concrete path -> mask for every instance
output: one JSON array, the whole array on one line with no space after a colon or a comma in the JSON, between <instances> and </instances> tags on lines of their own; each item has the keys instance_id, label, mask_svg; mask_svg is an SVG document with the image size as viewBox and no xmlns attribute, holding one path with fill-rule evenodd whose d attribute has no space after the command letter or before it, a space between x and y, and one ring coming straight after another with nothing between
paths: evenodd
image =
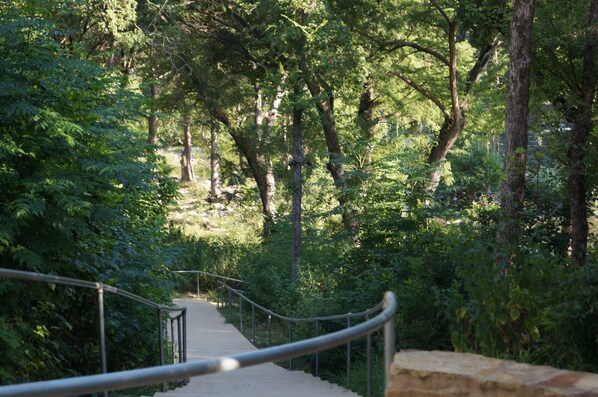
<instances>
[{"instance_id":1,"label":"concrete path","mask_svg":"<svg viewBox=\"0 0 598 397\"><path fill-rule=\"evenodd\" d=\"M289 397L355 397L359 395L300 371L289 371L274 364L268 363L223 373L194 377L187 385L165 393L156 393L154 397L276 397L282 396ZM187 357L188 361L212 357L226 356L238 353L257 350L232 324L226 324L223 318L216 309L216 305L197 299L177 299L174 303L187 307L187 338L188 350Z\"/></svg>"}]
</instances>

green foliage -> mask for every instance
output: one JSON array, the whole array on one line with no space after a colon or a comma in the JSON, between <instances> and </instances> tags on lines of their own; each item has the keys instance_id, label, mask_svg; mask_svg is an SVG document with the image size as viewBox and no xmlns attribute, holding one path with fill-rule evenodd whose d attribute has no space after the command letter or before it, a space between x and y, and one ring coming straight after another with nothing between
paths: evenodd
<instances>
[{"instance_id":1,"label":"green foliage","mask_svg":"<svg viewBox=\"0 0 598 397\"><path fill-rule=\"evenodd\" d=\"M160 267L168 263L172 252L165 246L167 234L163 226L168 205L176 194L176 187L161 171L160 159L129 129L138 115L139 99L124 88L120 76L86 61L78 60L64 50L55 39L59 29L50 22L43 13L28 19L16 9L16 2L3 5L0 17L0 189L0 266L55 274L90 280L102 280L159 302L165 302L169 295L162 280L168 277ZM6 341L7 357L2 366L2 383L43 379L98 372L99 359L95 305L95 297L70 288L31 284L25 289L21 282L5 283L0 290L2 338ZM140 332L127 338L124 326L111 328L116 340L141 345L151 343L152 331L140 331L147 318L132 309L126 315L127 324L136 324ZM115 352L111 364L122 368L155 362L155 355L146 348L138 350L134 357L118 359Z\"/></svg>"},{"instance_id":2,"label":"green foliage","mask_svg":"<svg viewBox=\"0 0 598 397\"><path fill-rule=\"evenodd\" d=\"M502 159L488 145L484 147L479 144L472 144L468 141L460 147L454 148L447 158L447 164L450 164L450 172L446 171L436 194L437 198L447 206L462 208L470 207L474 201L483 200L483 196L488 196L499 190L502 177Z\"/></svg>"}]
</instances>

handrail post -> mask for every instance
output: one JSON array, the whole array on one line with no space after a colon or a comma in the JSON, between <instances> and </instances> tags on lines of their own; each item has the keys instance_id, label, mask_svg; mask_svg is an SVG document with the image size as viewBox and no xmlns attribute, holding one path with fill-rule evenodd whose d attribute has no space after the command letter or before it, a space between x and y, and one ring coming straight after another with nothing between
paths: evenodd
<instances>
[{"instance_id":1,"label":"handrail post","mask_svg":"<svg viewBox=\"0 0 598 397\"><path fill-rule=\"evenodd\" d=\"M104 302L104 293L103 284L99 284L97 291L98 309L99 334L100 344L100 364L102 373L107 373L107 361L106 350L105 327ZM109 396L108 395L108 391L106 389L103 393L105 397Z\"/></svg>"},{"instance_id":2,"label":"handrail post","mask_svg":"<svg viewBox=\"0 0 598 397\"><path fill-rule=\"evenodd\" d=\"M293 343L293 322L291 321L289 321L289 343ZM289 359L289 370L293 370L292 369L293 358L291 356Z\"/></svg>"},{"instance_id":3,"label":"handrail post","mask_svg":"<svg viewBox=\"0 0 598 397\"><path fill-rule=\"evenodd\" d=\"M241 334L243 334L243 300L241 296L239 294L239 305L240 329Z\"/></svg>"},{"instance_id":4,"label":"handrail post","mask_svg":"<svg viewBox=\"0 0 598 397\"><path fill-rule=\"evenodd\" d=\"M252 336L252 343L256 344L256 331L255 312L255 306L252 302L251 306L252 310Z\"/></svg>"},{"instance_id":5,"label":"handrail post","mask_svg":"<svg viewBox=\"0 0 598 397\"><path fill-rule=\"evenodd\" d=\"M159 342L160 364L162 366L164 366L165 362L164 351L164 333L162 320L163 314L162 308L161 307L157 309L158 319L158 328ZM160 388L161 392L165 392L165 383L161 382Z\"/></svg>"},{"instance_id":6,"label":"handrail post","mask_svg":"<svg viewBox=\"0 0 598 397\"><path fill-rule=\"evenodd\" d=\"M384 328L384 385L385 389L387 388L390 380L390 371L391 365L396 349L395 319L395 315L385 323ZM388 304L388 296L385 294L383 308L386 308Z\"/></svg>"},{"instance_id":7,"label":"handrail post","mask_svg":"<svg viewBox=\"0 0 598 397\"><path fill-rule=\"evenodd\" d=\"M271 316L269 313L268 318L268 347L270 347L272 343L271 325Z\"/></svg>"},{"instance_id":8,"label":"handrail post","mask_svg":"<svg viewBox=\"0 0 598 397\"><path fill-rule=\"evenodd\" d=\"M231 290L227 288L228 296L228 305L229 317L232 317L232 297Z\"/></svg>"},{"instance_id":9,"label":"handrail post","mask_svg":"<svg viewBox=\"0 0 598 397\"><path fill-rule=\"evenodd\" d=\"M187 362L187 323L186 318L187 312L187 308L185 307L182 312L182 331L183 351L182 355L183 359L183 363ZM185 378L184 382L187 383L190 381L190 378Z\"/></svg>"},{"instance_id":10,"label":"handrail post","mask_svg":"<svg viewBox=\"0 0 598 397\"><path fill-rule=\"evenodd\" d=\"M173 360L174 363L175 352L174 341L175 340L174 335L174 319L170 318L170 345L171 357ZM167 342L168 340L168 333L167 335Z\"/></svg>"},{"instance_id":11,"label":"handrail post","mask_svg":"<svg viewBox=\"0 0 598 397\"><path fill-rule=\"evenodd\" d=\"M372 334L368 333L366 338L367 364L367 397L371 397L373 392L372 381L373 383L372 376ZM366 320L369 320L369 315L366 315Z\"/></svg>"},{"instance_id":12,"label":"handrail post","mask_svg":"<svg viewBox=\"0 0 598 397\"><path fill-rule=\"evenodd\" d=\"M196 283L197 297L199 300L199 272L197 272L196 275Z\"/></svg>"},{"instance_id":13,"label":"handrail post","mask_svg":"<svg viewBox=\"0 0 598 397\"><path fill-rule=\"evenodd\" d=\"M350 386L351 380L350 372L351 368L351 341L348 341L347 344L347 385ZM347 320L347 328L350 328L352 324L351 319L351 313L348 313Z\"/></svg>"},{"instance_id":14,"label":"handrail post","mask_svg":"<svg viewBox=\"0 0 598 397\"><path fill-rule=\"evenodd\" d=\"M187 362L187 323L186 319L187 315L187 311L186 306L183 310L182 321L183 323L182 327L183 339L183 362Z\"/></svg>"},{"instance_id":15,"label":"handrail post","mask_svg":"<svg viewBox=\"0 0 598 397\"><path fill-rule=\"evenodd\" d=\"M315 376L318 377L319 377L319 350L315 352ZM316 335L314 336L318 337L320 334L320 319L318 318L316 318Z\"/></svg>"},{"instance_id":16,"label":"handrail post","mask_svg":"<svg viewBox=\"0 0 598 397\"><path fill-rule=\"evenodd\" d=\"M181 316L177 316L177 331L178 351L178 362L180 363L184 362L182 360L182 339L181 320Z\"/></svg>"}]
</instances>

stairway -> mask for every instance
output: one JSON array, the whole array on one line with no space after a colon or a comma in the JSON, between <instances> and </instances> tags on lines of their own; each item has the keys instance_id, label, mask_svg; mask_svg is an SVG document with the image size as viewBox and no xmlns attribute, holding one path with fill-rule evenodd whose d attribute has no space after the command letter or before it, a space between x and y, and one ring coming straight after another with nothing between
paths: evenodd
<instances>
[{"instance_id":1,"label":"stairway","mask_svg":"<svg viewBox=\"0 0 598 397\"><path fill-rule=\"evenodd\" d=\"M272 397L276 396L295 397L357 397L357 394L301 371L290 371L271 363L269 363L233 371L191 378L187 385L164 393L156 393L153 397ZM177 305L187 307L187 357L188 361L212 357L227 356L237 353L257 350L233 325L227 324L217 310L215 305L198 299L179 299L175 301Z\"/></svg>"}]
</instances>

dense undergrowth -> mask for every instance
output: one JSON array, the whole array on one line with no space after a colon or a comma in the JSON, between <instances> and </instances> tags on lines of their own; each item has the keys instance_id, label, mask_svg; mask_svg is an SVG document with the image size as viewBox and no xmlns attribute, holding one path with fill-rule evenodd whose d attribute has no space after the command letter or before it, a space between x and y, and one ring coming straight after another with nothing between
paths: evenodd
<instances>
[{"instance_id":1,"label":"dense undergrowth","mask_svg":"<svg viewBox=\"0 0 598 397\"><path fill-rule=\"evenodd\" d=\"M281 314L300 317L353 312L372 306L380 300L386 290L394 291L398 297L397 332L398 348L457 350L533 363L586 371L598 371L598 294L598 262L595 248L589 250L587 264L583 267L574 266L567 256L568 237L562 230L565 213L555 202L559 191L549 181L539 189L530 188L529 204L524 215L518 251L508 271L497 270L494 265L496 226L499 207L486 197L471 201L461 190L453 194L460 199L425 207L413 205L406 210L407 196L401 201L388 200L389 192L381 191L371 195L372 202L364 202L360 215L361 231L358 245L350 241L336 222L305 222L299 282L294 286L290 279L290 225L284 217L278 220L275 232L266 240L247 239L247 231L183 237L192 253L176 265L181 268L205 270L244 279L243 289L251 299ZM342 383L346 380L344 349L337 349L321 355L322 374ZM352 388L364 391L364 345L356 343L357 350L354 362ZM295 364L313 371L313 358L307 357ZM281 325L281 343L288 331ZM374 342L374 349L381 353L380 342ZM308 198L308 207L318 209ZM304 336L314 336L306 329ZM451 197L452 192L447 189L445 195Z\"/></svg>"},{"instance_id":2,"label":"dense undergrowth","mask_svg":"<svg viewBox=\"0 0 598 397\"><path fill-rule=\"evenodd\" d=\"M56 26L41 17L23 17L30 9L18 9L7 4L2 6L0 23L0 267L45 273L110 284L157 302L168 303L171 297L168 264L176 252L165 224L168 205L177 196L177 186L166 176L164 163L137 131L141 102L138 96L126 88L119 74L91 62L76 59L55 41ZM96 291L60 285L2 279L0 286L0 384L17 383L100 373L97 301ZM159 363L156 312L106 293L105 305L108 371L138 368Z\"/></svg>"}]
</instances>

